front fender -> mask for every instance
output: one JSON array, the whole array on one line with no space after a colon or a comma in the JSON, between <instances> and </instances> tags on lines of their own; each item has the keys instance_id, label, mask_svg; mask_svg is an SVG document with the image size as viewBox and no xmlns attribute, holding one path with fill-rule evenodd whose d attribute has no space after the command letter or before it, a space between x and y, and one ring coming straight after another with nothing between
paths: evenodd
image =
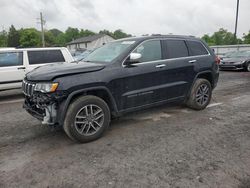
<instances>
[{"instance_id":1,"label":"front fender","mask_svg":"<svg viewBox=\"0 0 250 188\"><path fill-rule=\"evenodd\" d=\"M90 91L98 90L102 90L106 92L107 92L108 95L111 101L113 109L114 109L114 114L118 114L118 111L117 106L115 100L113 96L107 87L103 86L96 86L98 87L93 87L81 89L75 91L69 94L67 98L62 102L59 104L58 111L58 115L57 120L59 124L59 125L63 125L65 116L66 116L67 110L70 104L74 98L76 96L82 93L83 94L84 94Z\"/></svg>"}]
</instances>

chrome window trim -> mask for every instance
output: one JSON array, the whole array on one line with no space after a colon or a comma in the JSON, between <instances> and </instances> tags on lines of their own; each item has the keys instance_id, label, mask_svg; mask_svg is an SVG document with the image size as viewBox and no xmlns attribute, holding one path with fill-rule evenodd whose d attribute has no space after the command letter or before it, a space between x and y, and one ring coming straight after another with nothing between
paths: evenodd
<instances>
[{"instance_id":1,"label":"chrome window trim","mask_svg":"<svg viewBox=\"0 0 250 188\"><path fill-rule=\"evenodd\" d=\"M164 62L174 60L178 60L191 58L204 57L211 56L210 52L209 51L205 45L200 41L190 39L168 38L155 38L153 39L148 39L143 41L135 47L133 51L129 53L130 54L126 56L126 57L122 62L122 67L126 67L126 65L124 65L124 63L131 53L133 53L139 46L145 42L149 41L158 40L176 40L189 41L198 42L202 44L202 45L206 50L208 54L194 56L190 56L175 58L164 59L152 61L137 63L133 64L136 65L151 64L151 63Z\"/></svg>"}]
</instances>

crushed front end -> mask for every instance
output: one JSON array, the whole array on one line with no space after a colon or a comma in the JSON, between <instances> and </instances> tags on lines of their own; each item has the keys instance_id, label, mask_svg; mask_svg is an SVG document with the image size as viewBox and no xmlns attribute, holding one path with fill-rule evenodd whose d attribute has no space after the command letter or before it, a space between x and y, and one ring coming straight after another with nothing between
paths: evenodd
<instances>
[{"instance_id":1,"label":"crushed front end","mask_svg":"<svg viewBox=\"0 0 250 188\"><path fill-rule=\"evenodd\" d=\"M54 125L58 123L58 116L59 106L62 101L67 97L67 95L64 91L46 92L36 91L36 86L40 83L29 81L25 79L23 82L22 87L23 92L25 96L25 100L23 106L26 111L36 118L42 121L42 124Z\"/></svg>"}]
</instances>

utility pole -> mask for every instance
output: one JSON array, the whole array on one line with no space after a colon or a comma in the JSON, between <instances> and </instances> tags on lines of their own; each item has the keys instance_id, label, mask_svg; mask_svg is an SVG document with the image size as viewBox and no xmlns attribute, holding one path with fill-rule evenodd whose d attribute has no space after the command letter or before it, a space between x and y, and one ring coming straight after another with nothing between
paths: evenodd
<instances>
[{"instance_id":1,"label":"utility pole","mask_svg":"<svg viewBox=\"0 0 250 188\"><path fill-rule=\"evenodd\" d=\"M40 22L39 22L41 25L41 32L42 42L42 46L45 47L45 43L44 30L45 20L43 18L42 12L40 12Z\"/></svg>"},{"instance_id":2,"label":"utility pole","mask_svg":"<svg viewBox=\"0 0 250 188\"><path fill-rule=\"evenodd\" d=\"M239 5L239 0L237 0L237 4L236 15L235 28L234 36L235 40L236 43L237 37L237 31L238 23L238 19Z\"/></svg>"}]
</instances>

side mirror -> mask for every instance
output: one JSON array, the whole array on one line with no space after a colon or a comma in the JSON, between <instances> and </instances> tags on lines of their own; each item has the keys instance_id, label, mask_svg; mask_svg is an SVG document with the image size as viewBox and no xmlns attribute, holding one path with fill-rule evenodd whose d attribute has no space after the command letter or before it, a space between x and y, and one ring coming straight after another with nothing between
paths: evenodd
<instances>
[{"instance_id":1,"label":"side mirror","mask_svg":"<svg viewBox=\"0 0 250 188\"><path fill-rule=\"evenodd\" d=\"M125 65L130 65L131 64L140 62L140 60L142 56L140 53L131 53L125 62Z\"/></svg>"}]
</instances>

